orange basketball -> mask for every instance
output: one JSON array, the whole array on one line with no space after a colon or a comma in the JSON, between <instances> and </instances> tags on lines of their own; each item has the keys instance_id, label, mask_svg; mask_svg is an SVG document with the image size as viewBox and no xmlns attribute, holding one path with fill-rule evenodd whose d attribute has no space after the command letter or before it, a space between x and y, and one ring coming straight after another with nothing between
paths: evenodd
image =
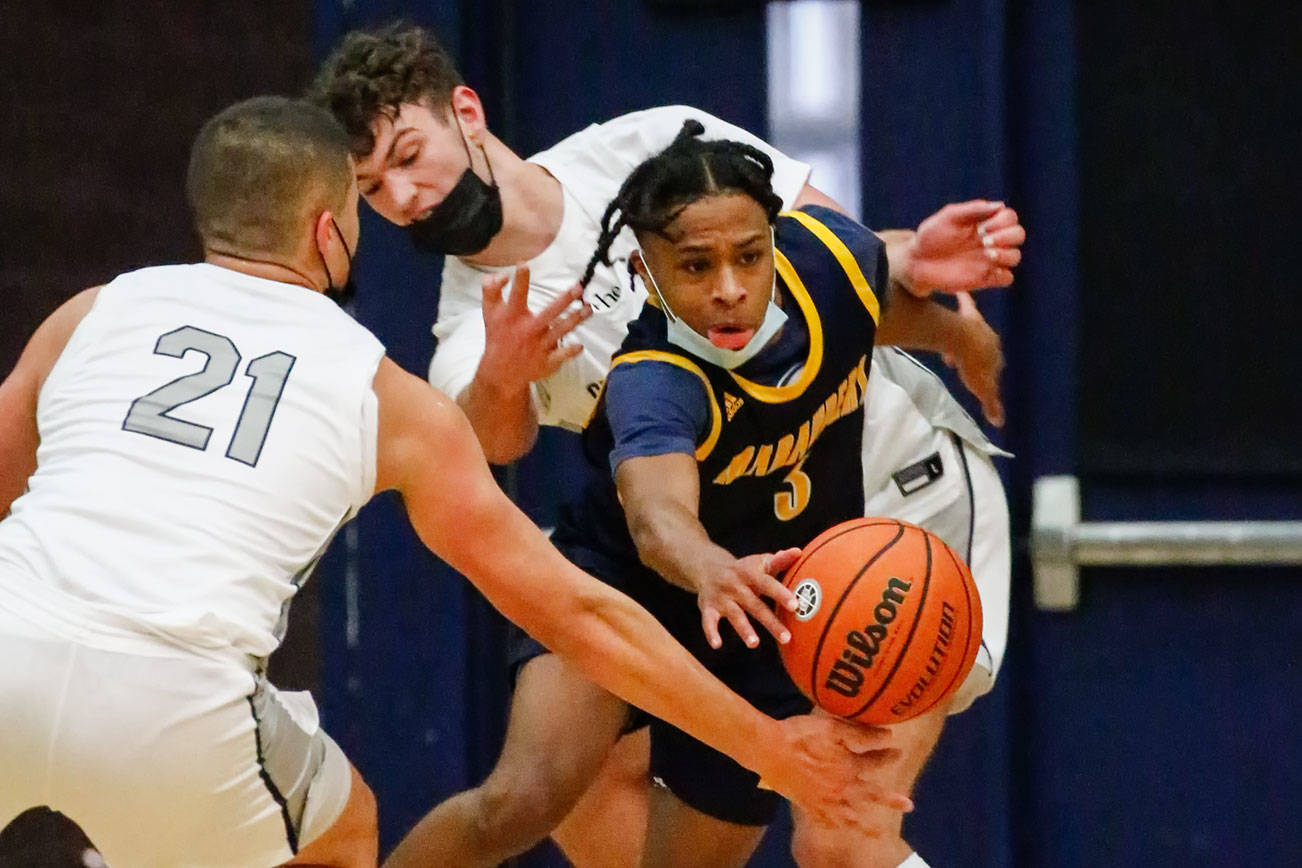
<instances>
[{"instance_id":1,"label":"orange basketball","mask_svg":"<svg viewBox=\"0 0 1302 868\"><path fill-rule=\"evenodd\" d=\"M791 642L780 647L786 670L797 686L819 707L837 716L867 724L895 724L926 712L951 695L966 679L980 647L982 618L978 593L967 565L938 537L915 525L888 518L861 518L835 525L811 541L783 579L802 601L798 612L779 610L783 623L791 631Z\"/></svg>"}]
</instances>

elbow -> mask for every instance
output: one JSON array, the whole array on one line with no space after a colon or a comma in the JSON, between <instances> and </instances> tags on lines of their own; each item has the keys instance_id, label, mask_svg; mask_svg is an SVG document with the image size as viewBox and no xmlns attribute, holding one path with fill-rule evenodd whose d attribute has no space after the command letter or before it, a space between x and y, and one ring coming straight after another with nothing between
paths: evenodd
<instances>
[{"instance_id":1,"label":"elbow","mask_svg":"<svg viewBox=\"0 0 1302 868\"><path fill-rule=\"evenodd\" d=\"M486 460L493 465L506 465L522 458L531 450L536 440L536 431L529 436L513 438L504 440L488 441L481 440L481 444Z\"/></svg>"}]
</instances>

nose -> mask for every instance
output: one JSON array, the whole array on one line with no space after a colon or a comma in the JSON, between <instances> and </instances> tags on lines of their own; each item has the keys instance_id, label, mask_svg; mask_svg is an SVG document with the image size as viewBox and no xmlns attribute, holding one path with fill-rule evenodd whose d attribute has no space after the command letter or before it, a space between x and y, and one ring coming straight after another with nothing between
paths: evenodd
<instances>
[{"instance_id":1,"label":"nose","mask_svg":"<svg viewBox=\"0 0 1302 868\"><path fill-rule=\"evenodd\" d=\"M417 199L418 195L417 185L404 175L399 175L390 180L388 184L390 197L396 210L409 221L416 217L418 205Z\"/></svg>"},{"instance_id":2,"label":"nose","mask_svg":"<svg viewBox=\"0 0 1302 868\"><path fill-rule=\"evenodd\" d=\"M715 287L714 298L717 302L727 307L733 307L745 301L748 294L744 284L740 279L735 269L725 266L720 273L719 279Z\"/></svg>"}]
</instances>

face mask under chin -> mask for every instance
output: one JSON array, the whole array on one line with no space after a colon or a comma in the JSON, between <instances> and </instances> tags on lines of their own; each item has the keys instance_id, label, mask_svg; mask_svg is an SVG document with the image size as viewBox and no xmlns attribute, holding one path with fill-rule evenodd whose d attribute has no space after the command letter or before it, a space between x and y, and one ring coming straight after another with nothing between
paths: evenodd
<instances>
[{"instance_id":1,"label":"face mask under chin","mask_svg":"<svg viewBox=\"0 0 1302 868\"><path fill-rule=\"evenodd\" d=\"M646 275L666 317L666 337L669 342L710 363L727 370L733 370L751 359L773 338L786 322L788 316L776 302L776 271L763 322L743 347L734 350L717 347L704 336L698 333L674 313L664 298L645 258L639 249L638 254L642 260Z\"/></svg>"},{"instance_id":2,"label":"face mask under chin","mask_svg":"<svg viewBox=\"0 0 1302 868\"><path fill-rule=\"evenodd\" d=\"M408 225L407 231L414 245L425 252L457 256L473 255L486 248L502 227L502 208L499 188L483 181L468 167L456 185L443 200L425 217Z\"/></svg>"},{"instance_id":3,"label":"face mask under chin","mask_svg":"<svg viewBox=\"0 0 1302 868\"><path fill-rule=\"evenodd\" d=\"M416 247L425 252L457 256L473 255L485 249L501 229L503 220L501 197L486 150L480 145L490 176L490 182L485 182L475 174L467 139L458 124L467 158L467 167L452 190L423 218L410 224L407 228L409 236Z\"/></svg>"}]
</instances>

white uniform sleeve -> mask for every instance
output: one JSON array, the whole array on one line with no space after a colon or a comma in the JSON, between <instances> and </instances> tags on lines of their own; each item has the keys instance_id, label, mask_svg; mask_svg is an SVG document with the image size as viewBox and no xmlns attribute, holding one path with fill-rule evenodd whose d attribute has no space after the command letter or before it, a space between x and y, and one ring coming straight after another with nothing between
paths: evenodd
<instances>
[{"instance_id":1,"label":"white uniform sleeve","mask_svg":"<svg viewBox=\"0 0 1302 868\"><path fill-rule=\"evenodd\" d=\"M603 125L603 139L609 128L611 146L632 159L632 164L636 165L667 147L679 132L685 119L699 120L705 128L704 138L710 140L724 139L741 141L766 153L774 162L773 188L782 199L785 208L791 208L800 192L808 181L811 170L809 165L789 157L751 133L701 110L688 106L674 105L650 109L623 116Z\"/></svg>"},{"instance_id":2,"label":"white uniform sleeve","mask_svg":"<svg viewBox=\"0 0 1302 868\"><path fill-rule=\"evenodd\" d=\"M428 378L431 385L453 398L457 398L472 381L485 348L485 332L482 316L466 314L437 320L434 332L438 342L429 367Z\"/></svg>"},{"instance_id":3,"label":"white uniform sleeve","mask_svg":"<svg viewBox=\"0 0 1302 868\"><path fill-rule=\"evenodd\" d=\"M438 314L432 330L437 343L428 374L429 383L455 399L471 383L485 348L485 334L482 315L481 282L483 274L448 256L443 269Z\"/></svg>"}]
</instances>

